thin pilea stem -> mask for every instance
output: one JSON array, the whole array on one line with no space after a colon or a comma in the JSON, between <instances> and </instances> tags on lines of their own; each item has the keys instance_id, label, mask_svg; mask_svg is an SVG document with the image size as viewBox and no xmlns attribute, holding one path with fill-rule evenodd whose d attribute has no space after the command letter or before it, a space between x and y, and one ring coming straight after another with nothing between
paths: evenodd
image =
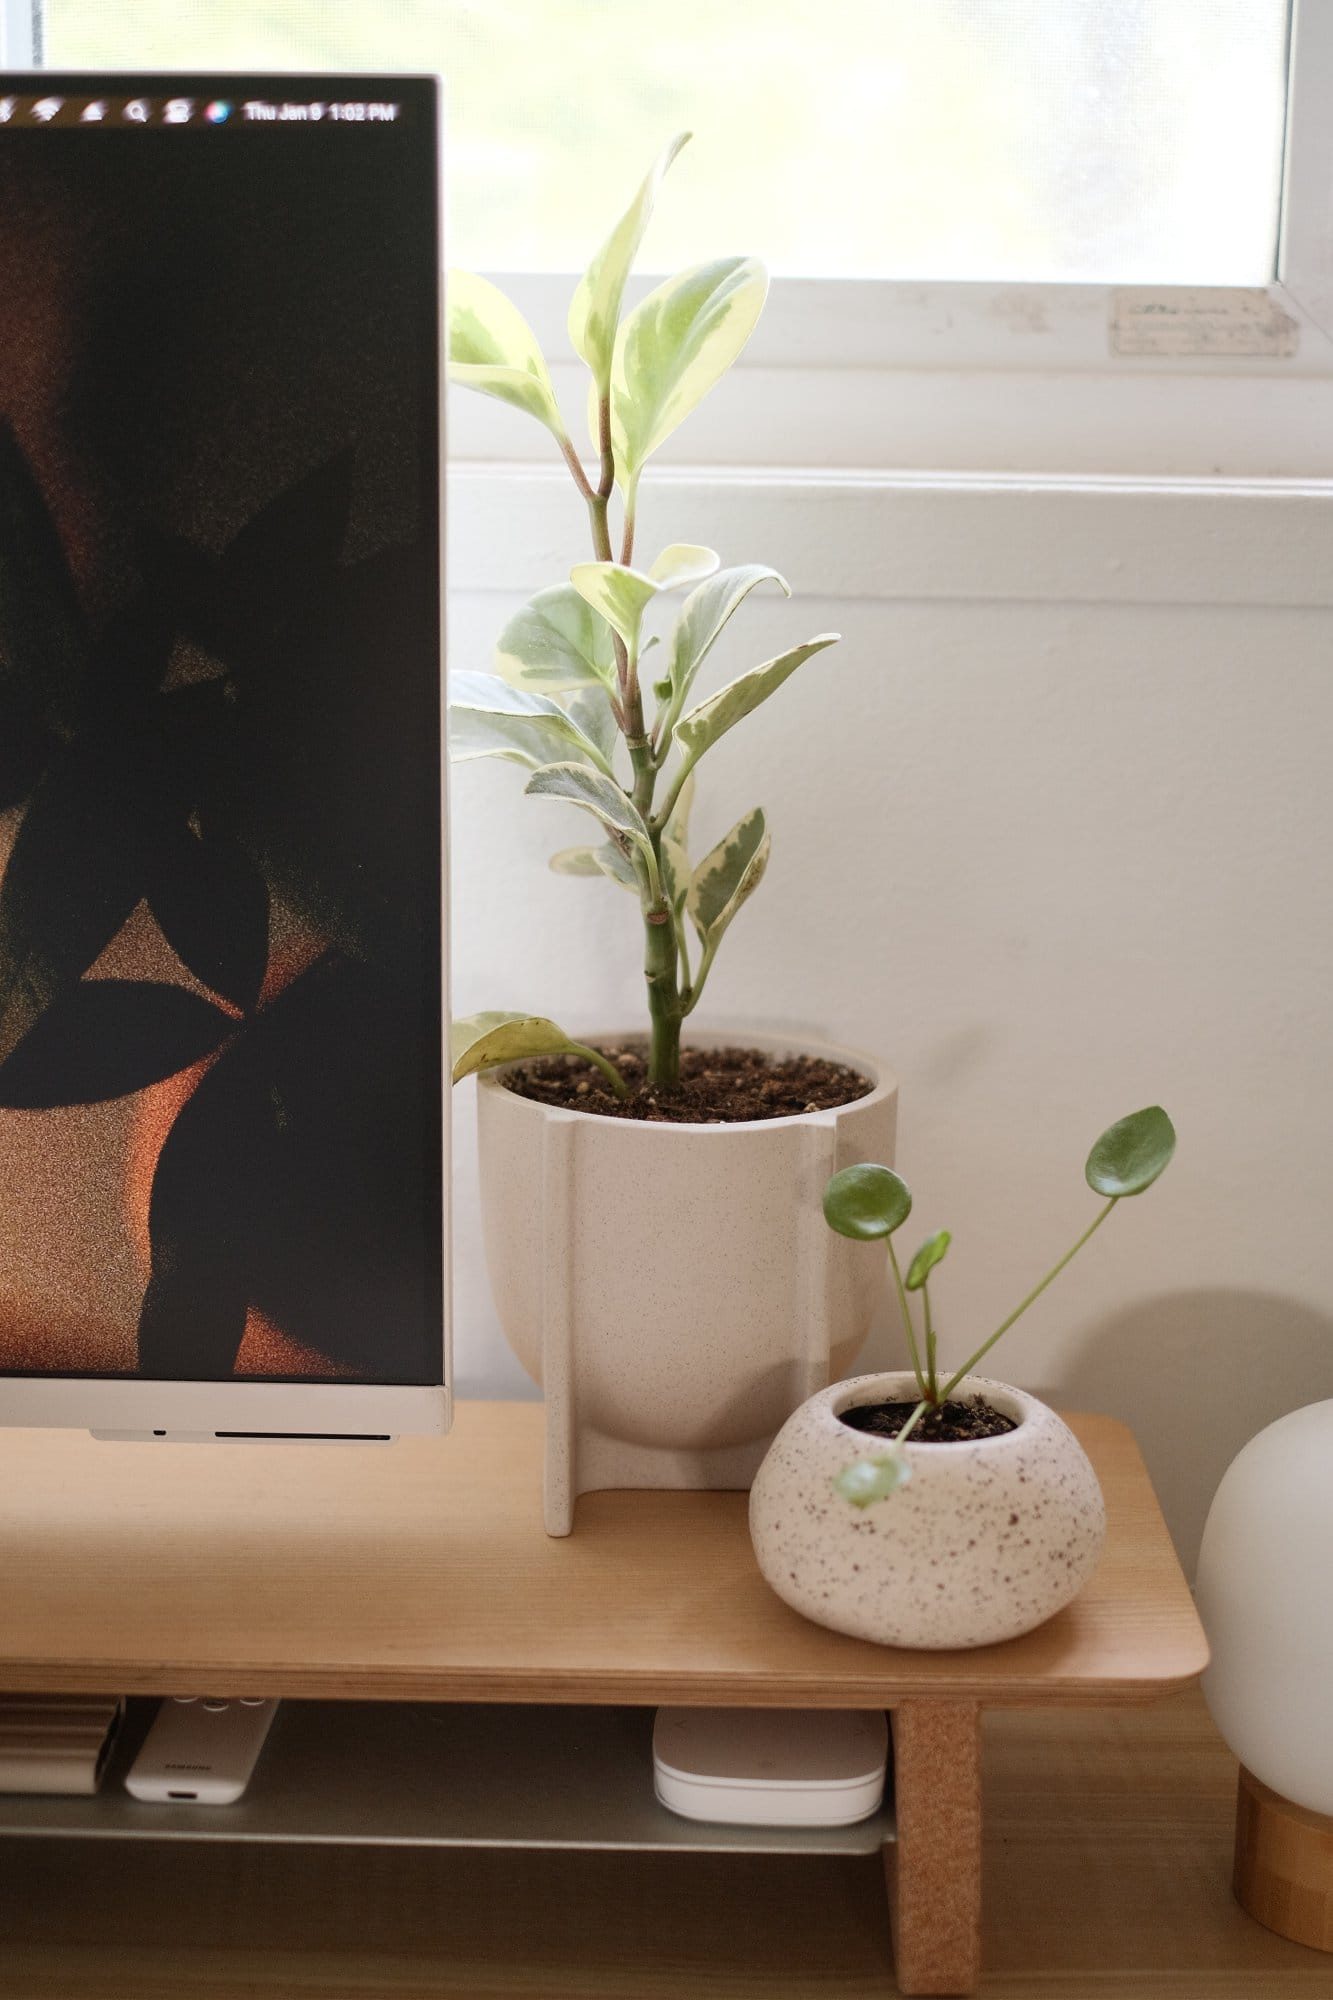
<instances>
[{"instance_id":1,"label":"thin pilea stem","mask_svg":"<svg viewBox=\"0 0 1333 2000\"><path fill-rule=\"evenodd\" d=\"M928 1398L929 1393L921 1362L907 1294L891 1236L888 1239L888 1255L895 1279L900 1308L907 1339L911 1364L920 1395L924 1398Z\"/></svg>"},{"instance_id":2,"label":"thin pilea stem","mask_svg":"<svg viewBox=\"0 0 1333 2000\"><path fill-rule=\"evenodd\" d=\"M949 1380L942 1393L941 1400L946 1400L956 1386L976 1365L999 1339L1040 1295L1068 1264L1110 1214L1120 1197L1112 1196L1094 1220L1065 1255Z\"/></svg>"}]
</instances>

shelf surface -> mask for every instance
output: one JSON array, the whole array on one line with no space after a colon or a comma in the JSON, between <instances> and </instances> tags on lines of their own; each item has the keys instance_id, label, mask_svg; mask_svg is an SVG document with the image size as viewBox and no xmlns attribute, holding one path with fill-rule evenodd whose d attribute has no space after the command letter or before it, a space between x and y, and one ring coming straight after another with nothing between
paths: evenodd
<instances>
[{"instance_id":1,"label":"shelf surface","mask_svg":"<svg viewBox=\"0 0 1333 2000\"><path fill-rule=\"evenodd\" d=\"M584 1495L571 1537L552 1541L541 1529L542 1407L534 1404L460 1404L451 1436L366 1445L102 1443L76 1432L0 1430L0 1690L252 1694L329 1699L584 1704L887 1707L926 1697L1019 1706L1141 1701L1194 1679L1207 1661L1205 1640L1134 1439L1122 1424L1099 1415L1069 1419L1095 1464L1107 1498L1111 1532L1101 1566L1074 1605L1027 1637L975 1652L915 1653L843 1637L803 1620L767 1588L752 1557L745 1493L622 1491Z\"/></svg>"},{"instance_id":2,"label":"shelf surface","mask_svg":"<svg viewBox=\"0 0 1333 2000\"><path fill-rule=\"evenodd\" d=\"M653 1711L647 1709L297 1702L280 1706L251 1783L242 1801L223 1807L147 1804L131 1798L121 1784L155 1707L131 1719L98 1796L80 1798L0 1795L0 1835L316 1844L380 1847L469 1847L839 1855L876 1854L894 1831L888 1811L841 1828L759 1828L717 1825L681 1818L656 1802L652 1771Z\"/></svg>"},{"instance_id":3,"label":"shelf surface","mask_svg":"<svg viewBox=\"0 0 1333 2000\"><path fill-rule=\"evenodd\" d=\"M9 2000L491 2000L893 2000L895 1990L879 1858L404 1849L226 1843L0 1840L0 1992ZM987 1812L982 2000L1330 2000L1333 1959L1265 1931L1239 1908L1229 1891L1237 1769L1193 1692L1145 1708L991 1713L985 1721Z\"/></svg>"}]
</instances>

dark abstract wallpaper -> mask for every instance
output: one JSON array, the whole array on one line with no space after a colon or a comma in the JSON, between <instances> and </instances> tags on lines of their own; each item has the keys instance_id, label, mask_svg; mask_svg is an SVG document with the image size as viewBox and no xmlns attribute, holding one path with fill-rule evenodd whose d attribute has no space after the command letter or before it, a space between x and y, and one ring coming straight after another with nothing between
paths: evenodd
<instances>
[{"instance_id":1,"label":"dark abstract wallpaper","mask_svg":"<svg viewBox=\"0 0 1333 2000\"><path fill-rule=\"evenodd\" d=\"M441 1379L440 911L436 227L429 113L423 96L402 127L0 132L0 1373L141 1373L158 1378L315 1377L407 1383Z\"/></svg>"}]
</instances>

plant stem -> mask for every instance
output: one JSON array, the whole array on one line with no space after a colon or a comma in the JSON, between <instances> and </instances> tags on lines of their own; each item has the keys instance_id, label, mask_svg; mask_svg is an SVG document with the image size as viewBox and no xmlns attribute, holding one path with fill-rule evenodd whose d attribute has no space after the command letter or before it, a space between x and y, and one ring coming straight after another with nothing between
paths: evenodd
<instances>
[{"instance_id":1,"label":"plant stem","mask_svg":"<svg viewBox=\"0 0 1333 2000\"><path fill-rule=\"evenodd\" d=\"M651 1022L649 1083L669 1088L678 1084L681 1013L678 988L678 950L670 906L665 901L645 913L645 950L644 969Z\"/></svg>"},{"instance_id":2,"label":"plant stem","mask_svg":"<svg viewBox=\"0 0 1333 2000\"><path fill-rule=\"evenodd\" d=\"M559 441L561 451L581 494L591 505L597 497L588 479L571 441L567 435L561 434Z\"/></svg>"},{"instance_id":3,"label":"plant stem","mask_svg":"<svg viewBox=\"0 0 1333 2000\"><path fill-rule=\"evenodd\" d=\"M891 1235L888 1240L888 1254L896 1285L901 1314L906 1334L911 1364L919 1392L923 1398L930 1398L921 1363L906 1290L892 1241Z\"/></svg>"},{"instance_id":4,"label":"plant stem","mask_svg":"<svg viewBox=\"0 0 1333 2000\"><path fill-rule=\"evenodd\" d=\"M921 1287L924 1315L926 1355L926 1371L929 1397L935 1404L939 1401L936 1365L936 1334L933 1323L931 1306L927 1281L923 1280Z\"/></svg>"},{"instance_id":5,"label":"plant stem","mask_svg":"<svg viewBox=\"0 0 1333 2000\"><path fill-rule=\"evenodd\" d=\"M1113 1196L1071 1248L952 1377L942 1391L942 1399L946 1399L959 1382L969 1373L999 1339L1041 1294L1069 1263L1110 1214L1120 1197Z\"/></svg>"},{"instance_id":6,"label":"plant stem","mask_svg":"<svg viewBox=\"0 0 1333 2000\"><path fill-rule=\"evenodd\" d=\"M687 1015L693 1011L702 995L716 952L716 942L703 946L697 972L691 981L687 979L688 991L682 1006L682 1013ZM681 948L683 953L684 947L683 942Z\"/></svg>"},{"instance_id":7,"label":"plant stem","mask_svg":"<svg viewBox=\"0 0 1333 2000\"><path fill-rule=\"evenodd\" d=\"M635 538L637 495L637 479L628 484L625 492L622 539L621 563L626 566L631 565Z\"/></svg>"},{"instance_id":8,"label":"plant stem","mask_svg":"<svg viewBox=\"0 0 1333 2000\"><path fill-rule=\"evenodd\" d=\"M680 767L673 778L662 806L652 823L655 830L664 828L670 820L678 800L680 793L694 766L694 758L685 757Z\"/></svg>"},{"instance_id":9,"label":"plant stem","mask_svg":"<svg viewBox=\"0 0 1333 2000\"><path fill-rule=\"evenodd\" d=\"M917 1403L904 1425L891 1442L900 1446L907 1438L923 1416L931 1406L929 1398L924 1398Z\"/></svg>"},{"instance_id":10,"label":"plant stem","mask_svg":"<svg viewBox=\"0 0 1333 2000\"><path fill-rule=\"evenodd\" d=\"M679 986L681 961L688 963L670 904L662 890L661 826L651 826L652 860L648 867L644 967L651 1023L649 1082L671 1088L679 1082L679 1051L682 1008ZM613 707L634 771L630 796L645 820L651 821L658 769L645 726L637 663L619 634L612 635L620 700ZM603 398L599 406L600 484L594 492L568 440L561 444L571 469L587 501L595 556L600 561L614 561L609 519L609 503L614 487L614 458L612 449L609 399ZM626 497L621 561L628 566L633 553L635 488L629 487ZM616 1080L621 1095L625 1087L615 1071L592 1051L582 1051Z\"/></svg>"},{"instance_id":11,"label":"plant stem","mask_svg":"<svg viewBox=\"0 0 1333 2000\"><path fill-rule=\"evenodd\" d=\"M616 1096L623 1099L628 1096L628 1087L620 1073L611 1062L594 1049L582 1044L570 1043L573 1052L584 1057L593 1064L606 1076Z\"/></svg>"}]
</instances>

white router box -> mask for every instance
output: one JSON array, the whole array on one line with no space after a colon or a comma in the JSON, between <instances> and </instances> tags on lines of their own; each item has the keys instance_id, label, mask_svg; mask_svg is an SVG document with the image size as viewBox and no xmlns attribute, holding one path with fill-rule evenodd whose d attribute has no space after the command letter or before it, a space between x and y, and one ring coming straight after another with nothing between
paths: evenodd
<instances>
[{"instance_id":1,"label":"white router box","mask_svg":"<svg viewBox=\"0 0 1333 2000\"><path fill-rule=\"evenodd\" d=\"M888 1740L887 1722L881 1711L667 1708L657 1710L653 1741L655 1791L660 1802L678 1814L696 1820L752 1826L836 1827L852 1824L878 1811L884 1797Z\"/></svg>"}]
</instances>

